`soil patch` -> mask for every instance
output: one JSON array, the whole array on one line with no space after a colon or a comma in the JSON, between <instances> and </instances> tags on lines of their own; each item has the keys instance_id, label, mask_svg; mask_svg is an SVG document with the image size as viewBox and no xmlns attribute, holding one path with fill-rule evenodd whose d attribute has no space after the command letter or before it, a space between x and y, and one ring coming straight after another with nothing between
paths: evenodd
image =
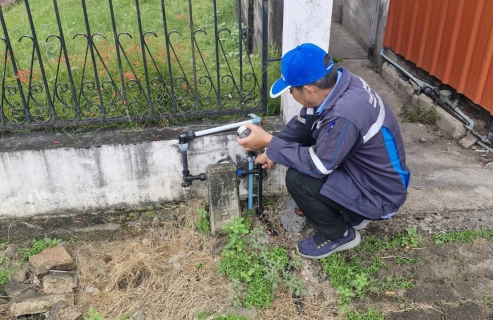
<instances>
[{"instance_id":1,"label":"soil patch","mask_svg":"<svg viewBox=\"0 0 493 320\"><path fill-rule=\"evenodd\" d=\"M154 210L150 224L143 227L141 216L150 214L141 211L130 224L126 218L119 222L120 228L119 237L91 239L88 232L83 240L76 237L65 237L65 246L76 262L79 282L76 291L76 305L86 313L92 308L109 319L127 319L138 310L151 319L197 319L197 314L202 313L243 316L249 319L343 319L352 312L363 316L369 309L383 314L386 319L493 319L493 245L482 237L473 243L435 244L429 235L422 237L418 248L399 247L379 258L388 266L379 271L375 277L384 280L391 277L405 278L413 283L413 287L365 295L364 299L353 299L346 310L337 303L338 294L324 270L320 261L302 260L301 269L295 273L308 290L308 295L302 299L295 298L282 286L277 290L273 304L266 308L241 309L233 307L231 297L234 293L231 281L217 272L222 250L227 241L224 237L200 234L195 228L199 215L196 209L205 205L196 201L174 206L172 215L168 210ZM303 227L299 234L285 231L281 221L282 213L285 209L286 197L266 201L265 214L278 233L277 237L267 237L268 245L282 247L288 250L292 257L296 254L293 249L295 243L312 231L309 227ZM362 244L380 234L378 223L372 223L362 234ZM0 318L9 319L9 303L0 306ZM15 250L10 249L10 262L17 266ZM10 246L22 247L27 243L17 242L5 246L4 255ZM412 264L397 263L396 257L409 261L420 261ZM345 253L349 258L358 254L354 249ZM254 218L254 226L262 226L258 219ZM41 314L29 319L45 319ZM129 224L133 231L128 233Z\"/></svg>"}]
</instances>

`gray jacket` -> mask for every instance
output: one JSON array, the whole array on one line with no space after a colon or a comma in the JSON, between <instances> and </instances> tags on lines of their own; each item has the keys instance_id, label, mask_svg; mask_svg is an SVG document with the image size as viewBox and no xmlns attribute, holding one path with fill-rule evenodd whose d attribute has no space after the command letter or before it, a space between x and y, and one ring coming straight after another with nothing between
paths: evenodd
<instances>
[{"instance_id":1,"label":"gray jacket","mask_svg":"<svg viewBox=\"0 0 493 320\"><path fill-rule=\"evenodd\" d=\"M269 159L278 163L295 169L304 174L320 178L328 178L319 193L349 209L371 219L378 219L394 213L401 207L406 200L410 174L405 162L405 152L398 122L390 109L380 97L364 80L340 67L336 85L322 105L316 110L314 123L311 131L312 145L303 146L306 113L314 109L302 108L299 116L293 118L279 134L271 140L266 152Z\"/></svg>"}]
</instances>

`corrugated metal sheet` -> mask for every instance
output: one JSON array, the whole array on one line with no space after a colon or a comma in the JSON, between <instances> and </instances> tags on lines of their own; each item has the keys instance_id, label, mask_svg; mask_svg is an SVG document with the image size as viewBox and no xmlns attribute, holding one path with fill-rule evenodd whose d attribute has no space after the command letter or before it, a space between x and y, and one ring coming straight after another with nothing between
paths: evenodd
<instances>
[{"instance_id":1,"label":"corrugated metal sheet","mask_svg":"<svg viewBox=\"0 0 493 320\"><path fill-rule=\"evenodd\" d=\"M389 11L383 45L394 50L394 52L413 62L418 66L452 87L458 92L463 94L471 100L493 113L493 0L391 0L389 4Z\"/></svg>"}]
</instances>

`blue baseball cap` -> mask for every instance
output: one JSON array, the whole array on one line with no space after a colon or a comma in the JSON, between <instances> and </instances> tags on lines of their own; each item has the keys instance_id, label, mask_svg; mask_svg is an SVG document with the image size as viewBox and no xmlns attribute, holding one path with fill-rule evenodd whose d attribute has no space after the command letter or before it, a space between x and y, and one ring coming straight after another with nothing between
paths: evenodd
<instances>
[{"instance_id":1,"label":"blue baseball cap","mask_svg":"<svg viewBox=\"0 0 493 320\"><path fill-rule=\"evenodd\" d=\"M298 46L285 54L281 60L281 77L271 86L270 95L273 99L277 97L292 86L301 86L309 84L323 77L332 71L334 64L332 58L327 65L324 65L324 61L327 54L328 53L321 48L311 43L306 43Z\"/></svg>"}]
</instances>

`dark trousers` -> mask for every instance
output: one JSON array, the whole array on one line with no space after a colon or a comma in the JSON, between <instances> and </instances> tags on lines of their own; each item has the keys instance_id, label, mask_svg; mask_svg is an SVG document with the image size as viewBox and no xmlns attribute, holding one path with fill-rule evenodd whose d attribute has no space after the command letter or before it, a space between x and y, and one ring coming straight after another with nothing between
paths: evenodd
<instances>
[{"instance_id":1,"label":"dark trousers","mask_svg":"<svg viewBox=\"0 0 493 320\"><path fill-rule=\"evenodd\" d=\"M319 232L327 238L331 240L336 240L342 237L348 227L341 213L341 211L350 215L354 215L358 216L358 214L342 206L330 199L320 194L320 190L327 178L316 178L302 174L293 168L289 168L286 174L286 185L289 192L293 199L304 214L308 222Z\"/></svg>"}]
</instances>

